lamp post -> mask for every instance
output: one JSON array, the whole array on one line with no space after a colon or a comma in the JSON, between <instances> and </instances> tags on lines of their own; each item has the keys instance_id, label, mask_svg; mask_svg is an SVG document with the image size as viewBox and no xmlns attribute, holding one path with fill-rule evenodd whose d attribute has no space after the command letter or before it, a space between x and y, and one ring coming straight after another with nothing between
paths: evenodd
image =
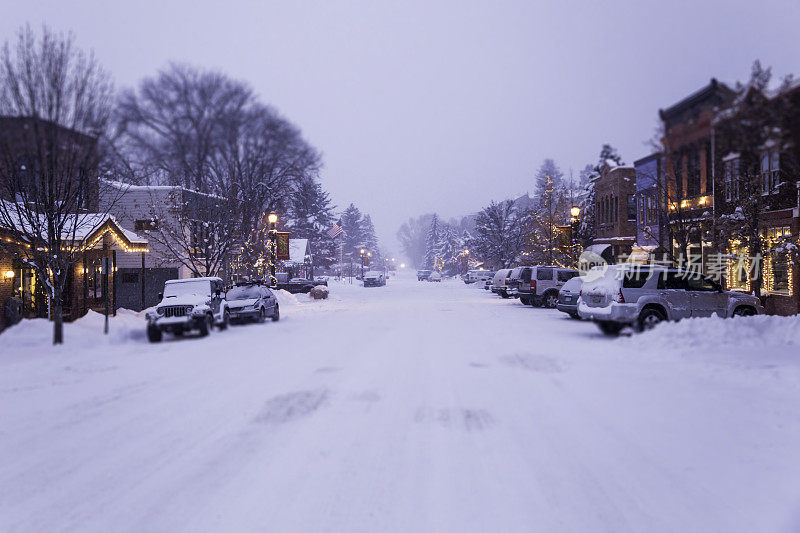
<instances>
[{"instance_id":1,"label":"lamp post","mask_svg":"<svg viewBox=\"0 0 800 533\"><path fill-rule=\"evenodd\" d=\"M364 269L366 254L367 253L363 248L360 250L361 268L361 277L363 283L364 273Z\"/></svg>"},{"instance_id":2,"label":"lamp post","mask_svg":"<svg viewBox=\"0 0 800 533\"><path fill-rule=\"evenodd\" d=\"M570 210L571 220L571 233L572 247L574 259L577 265L577 237L579 226L579 219L581 210L579 206L572 206Z\"/></svg>"},{"instance_id":3,"label":"lamp post","mask_svg":"<svg viewBox=\"0 0 800 533\"><path fill-rule=\"evenodd\" d=\"M277 252L277 229L276 225L277 221L277 214L271 212L268 216L269 227L268 234L269 232L270 254L270 286L274 287L277 286L276 270Z\"/></svg>"}]
</instances>

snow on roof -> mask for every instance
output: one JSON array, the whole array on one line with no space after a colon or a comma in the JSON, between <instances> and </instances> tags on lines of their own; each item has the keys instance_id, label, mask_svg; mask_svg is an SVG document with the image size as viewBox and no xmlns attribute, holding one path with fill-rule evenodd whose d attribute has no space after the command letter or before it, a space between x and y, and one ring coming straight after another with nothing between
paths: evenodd
<instances>
[{"instance_id":1,"label":"snow on roof","mask_svg":"<svg viewBox=\"0 0 800 533\"><path fill-rule=\"evenodd\" d=\"M62 232L62 239L77 242L83 242L88 240L103 229L103 225L108 225L125 240L129 241L129 244L145 245L149 242L135 233L122 227L113 215L106 213L79 213L66 216ZM10 219L5 223L0 220L0 227L6 227L11 230L18 230L28 234L46 230L47 225L44 215L39 215L40 221L34 224L39 227L31 227L31 221L24 217L18 216L16 207L14 203L3 200L3 212L7 214ZM40 235L41 240L46 240L46 235Z\"/></svg>"},{"instance_id":2,"label":"snow on roof","mask_svg":"<svg viewBox=\"0 0 800 533\"><path fill-rule=\"evenodd\" d=\"M227 199L225 197L210 193L206 193L189 189L185 187L176 185L134 185L108 179L102 179L101 182L108 186L124 192L129 191L181 191L223 200Z\"/></svg>"},{"instance_id":3,"label":"snow on roof","mask_svg":"<svg viewBox=\"0 0 800 533\"><path fill-rule=\"evenodd\" d=\"M300 264L304 263L308 254L308 239L289 239L289 255L290 257L289 262Z\"/></svg>"}]
</instances>

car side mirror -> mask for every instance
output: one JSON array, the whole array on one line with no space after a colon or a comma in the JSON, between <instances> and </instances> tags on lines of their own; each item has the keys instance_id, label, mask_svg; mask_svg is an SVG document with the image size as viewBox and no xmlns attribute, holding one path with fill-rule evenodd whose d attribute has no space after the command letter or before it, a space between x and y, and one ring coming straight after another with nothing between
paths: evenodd
<instances>
[{"instance_id":1,"label":"car side mirror","mask_svg":"<svg viewBox=\"0 0 800 533\"><path fill-rule=\"evenodd\" d=\"M163 299L163 293L161 292L160 291L157 295L158 299L161 300Z\"/></svg>"}]
</instances>

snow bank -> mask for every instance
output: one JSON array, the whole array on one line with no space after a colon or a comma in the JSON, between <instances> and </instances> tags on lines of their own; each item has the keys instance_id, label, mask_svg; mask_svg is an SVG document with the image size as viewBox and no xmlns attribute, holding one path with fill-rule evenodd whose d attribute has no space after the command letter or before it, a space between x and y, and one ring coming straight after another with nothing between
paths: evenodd
<instances>
[{"instance_id":1,"label":"snow bank","mask_svg":"<svg viewBox=\"0 0 800 533\"><path fill-rule=\"evenodd\" d=\"M278 303L282 312L285 310L296 307L300 304L299 301L295 295L283 289L278 290L272 290L278 301Z\"/></svg>"},{"instance_id":2,"label":"snow bank","mask_svg":"<svg viewBox=\"0 0 800 533\"><path fill-rule=\"evenodd\" d=\"M725 319L719 317L686 319L679 322L668 322L660 324L657 328L637 336L632 340L649 343L668 344L676 348L705 349L732 348L762 348L768 346L800 346L800 317L795 316L789 317L761 315L757 316Z\"/></svg>"},{"instance_id":3,"label":"snow bank","mask_svg":"<svg viewBox=\"0 0 800 533\"><path fill-rule=\"evenodd\" d=\"M622 345L635 348L637 352L660 358L678 357L727 367L752 368L756 367L768 370L780 368L796 374L800 380L800 316L789 317L760 315L749 317L738 317L727 319L717 317L685 319L679 322L663 322L651 331L618 340Z\"/></svg>"},{"instance_id":4,"label":"snow bank","mask_svg":"<svg viewBox=\"0 0 800 533\"><path fill-rule=\"evenodd\" d=\"M146 324L142 314L126 309L119 309L116 316L109 317L109 335L103 335L104 323L104 315L90 310L85 316L73 322L64 324L64 347L70 351L84 350L94 348L99 344L121 344L131 341L144 341ZM4 331L0 336L0 359L12 358L24 351L30 354L32 349L41 348L42 353L52 348L53 323L46 319L37 318L35 319L26 319Z\"/></svg>"}]
</instances>

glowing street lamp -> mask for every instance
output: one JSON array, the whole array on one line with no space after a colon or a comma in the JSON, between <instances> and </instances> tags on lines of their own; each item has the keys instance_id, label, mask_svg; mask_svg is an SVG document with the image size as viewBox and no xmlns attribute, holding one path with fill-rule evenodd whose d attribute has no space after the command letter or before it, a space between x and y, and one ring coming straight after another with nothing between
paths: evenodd
<instances>
[{"instance_id":1,"label":"glowing street lamp","mask_svg":"<svg viewBox=\"0 0 800 533\"><path fill-rule=\"evenodd\" d=\"M271 213L268 215L269 229L270 253L270 286L277 286L276 270L277 252L277 230L276 225L278 217L276 213Z\"/></svg>"},{"instance_id":2,"label":"glowing street lamp","mask_svg":"<svg viewBox=\"0 0 800 533\"><path fill-rule=\"evenodd\" d=\"M578 218L580 214L580 207L578 206L574 206L570 208L570 213L573 218Z\"/></svg>"}]
</instances>

